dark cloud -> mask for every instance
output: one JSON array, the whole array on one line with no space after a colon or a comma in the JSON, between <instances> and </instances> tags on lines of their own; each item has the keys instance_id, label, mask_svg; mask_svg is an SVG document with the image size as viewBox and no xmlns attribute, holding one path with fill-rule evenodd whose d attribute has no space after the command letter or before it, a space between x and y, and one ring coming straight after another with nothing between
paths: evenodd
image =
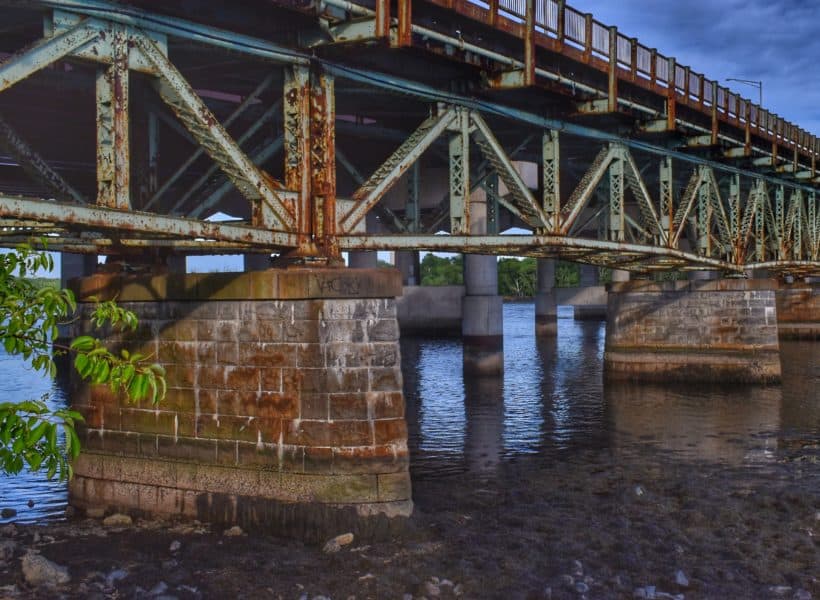
<instances>
[{"instance_id":1,"label":"dark cloud","mask_svg":"<svg viewBox=\"0 0 820 600\"><path fill-rule=\"evenodd\" d=\"M675 56L678 62L721 82L730 77L764 81L764 106L811 132L820 133L820 68L816 65L820 51L820 36L816 36L816 27L820 20L820 3L813 0L682 0L675 2L659 0L570 0L569 4L579 10L592 13L597 19L609 25L617 25L620 31L669 56ZM757 89L740 84L729 85L747 97L757 100Z\"/></svg>"}]
</instances>

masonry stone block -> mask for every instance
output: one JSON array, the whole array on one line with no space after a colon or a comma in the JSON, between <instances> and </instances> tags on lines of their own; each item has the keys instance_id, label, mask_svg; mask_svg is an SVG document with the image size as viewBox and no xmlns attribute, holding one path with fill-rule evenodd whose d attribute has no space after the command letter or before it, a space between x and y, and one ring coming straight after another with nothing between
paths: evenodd
<instances>
[{"instance_id":1,"label":"masonry stone block","mask_svg":"<svg viewBox=\"0 0 820 600\"><path fill-rule=\"evenodd\" d=\"M81 432L86 449L75 464L75 477L70 486L70 502L81 509L96 506L142 514L171 514L318 538L341 525L359 532L375 530L367 521L408 516L412 508L395 301L402 288L398 272L389 270L311 269L273 269L235 274L136 276L101 274L73 281L82 314L70 335L90 331L91 296L114 299L140 317L140 331L129 336L107 331L108 342L153 348L155 358L165 367L169 394L157 407L145 402L133 403L105 388L74 383L73 404L87 418Z\"/></svg>"},{"instance_id":2,"label":"masonry stone block","mask_svg":"<svg viewBox=\"0 0 820 600\"><path fill-rule=\"evenodd\" d=\"M763 383L779 382L781 375L778 336L778 319L775 298L776 282L761 280L695 280L687 282L658 283L646 281L635 281L611 284L609 292L607 330L604 360L606 376L623 379L672 381L733 381Z\"/></svg>"}]
</instances>

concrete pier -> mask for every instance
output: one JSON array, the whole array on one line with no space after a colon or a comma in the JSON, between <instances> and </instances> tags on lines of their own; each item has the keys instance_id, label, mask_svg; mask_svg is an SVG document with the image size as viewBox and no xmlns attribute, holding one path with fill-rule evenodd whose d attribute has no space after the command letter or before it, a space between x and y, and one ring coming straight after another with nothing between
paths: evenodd
<instances>
[{"instance_id":1,"label":"concrete pier","mask_svg":"<svg viewBox=\"0 0 820 600\"><path fill-rule=\"evenodd\" d=\"M535 332L537 337L547 337L557 335L557 304L555 290L555 259L537 259L537 290L535 300Z\"/></svg>"},{"instance_id":2,"label":"concrete pier","mask_svg":"<svg viewBox=\"0 0 820 600\"><path fill-rule=\"evenodd\" d=\"M466 254L464 258L464 273L465 295L462 301L462 330L464 375L493 376L502 374L504 369L503 342L503 299L498 294L498 265L496 256L472 255ZM486 209L486 193L478 189L470 196L471 218L471 234L483 234L487 232Z\"/></svg>"},{"instance_id":3,"label":"concrete pier","mask_svg":"<svg viewBox=\"0 0 820 600\"><path fill-rule=\"evenodd\" d=\"M131 404L100 386L77 386L71 401L87 420L82 432L84 452L75 463L75 476L70 485L70 504L82 509L96 507L139 514L181 515L217 523L236 524L317 540L346 529L365 535L385 533L412 510L405 417L394 297L401 293L399 273L388 269L271 269L257 272L133 277L99 275L75 281L74 288L81 302L92 296L117 297L121 305L137 313L141 325L132 335L108 334L108 341L157 358L167 371L168 395L157 407L147 403ZM89 329L90 304L82 304L84 318L77 326L77 335Z\"/></svg>"},{"instance_id":4,"label":"concrete pier","mask_svg":"<svg viewBox=\"0 0 820 600\"><path fill-rule=\"evenodd\" d=\"M777 282L769 280L715 280L659 283L644 281L636 281L612 284L610 288L604 366L607 377L634 380L731 381L765 383L778 382L781 376L775 294Z\"/></svg>"},{"instance_id":5,"label":"concrete pier","mask_svg":"<svg viewBox=\"0 0 820 600\"><path fill-rule=\"evenodd\" d=\"M580 266L580 282L579 280L580 296L585 300L574 305L574 318L577 320L603 320L606 316L606 300L605 291L600 282L599 267L595 265L581 264Z\"/></svg>"},{"instance_id":6,"label":"concrete pier","mask_svg":"<svg viewBox=\"0 0 820 600\"><path fill-rule=\"evenodd\" d=\"M781 339L797 339L820 340L820 283L811 283L803 281L796 281L790 284L782 283L776 294L777 302L778 329Z\"/></svg>"}]
</instances>

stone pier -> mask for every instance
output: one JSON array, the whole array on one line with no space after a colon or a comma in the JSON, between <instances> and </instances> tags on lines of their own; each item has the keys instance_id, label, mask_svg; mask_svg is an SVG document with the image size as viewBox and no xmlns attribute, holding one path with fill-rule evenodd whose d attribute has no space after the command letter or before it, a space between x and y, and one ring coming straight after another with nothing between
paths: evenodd
<instances>
[{"instance_id":1,"label":"stone pier","mask_svg":"<svg viewBox=\"0 0 820 600\"><path fill-rule=\"evenodd\" d=\"M781 376L775 294L777 283L771 280L715 280L711 281L684 281L660 283L641 281L615 283L610 286L604 364L606 376L623 379L670 381L729 381L771 383L779 381Z\"/></svg>"},{"instance_id":2,"label":"stone pier","mask_svg":"<svg viewBox=\"0 0 820 600\"><path fill-rule=\"evenodd\" d=\"M271 269L257 272L133 277L100 274L73 282L79 300L113 297L140 317L139 330L126 336L109 333L108 341L157 358L167 371L168 395L157 407L143 401L134 405L101 386L76 386L71 403L84 415L83 452L75 464L75 476L70 485L70 504L82 509L96 507L139 514L180 515L206 521L250 527L316 540L348 529L366 536L387 533L412 511L406 428L394 297L402 293L399 273L388 269ZM82 319L75 334L89 329L90 304L82 304Z\"/></svg>"},{"instance_id":3,"label":"stone pier","mask_svg":"<svg viewBox=\"0 0 820 600\"><path fill-rule=\"evenodd\" d=\"M782 282L777 293L777 306L779 335L783 339L795 339L820 340L820 283L810 283L798 281L788 284Z\"/></svg>"}]
</instances>

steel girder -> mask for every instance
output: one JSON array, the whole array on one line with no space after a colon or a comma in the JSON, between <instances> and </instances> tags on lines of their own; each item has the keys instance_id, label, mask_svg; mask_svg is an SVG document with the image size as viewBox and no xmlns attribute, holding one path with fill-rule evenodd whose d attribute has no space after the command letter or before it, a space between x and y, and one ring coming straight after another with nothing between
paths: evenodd
<instances>
[{"instance_id":1,"label":"steel girder","mask_svg":"<svg viewBox=\"0 0 820 600\"><path fill-rule=\"evenodd\" d=\"M101 14L103 1L85 6L96 13L84 21L74 14L57 11L43 41L0 66L0 92L54 61L71 56L100 63L97 85L98 127L98 206L86 209L50 201L0 197L0 217L9 219L5 240L21 235L20 220L50 223L44 230L62 232L79 246L104 246L108 236L72 236L67 230L88 227L115 237L118 230L163 239L177 237L180 248L195 238L218 249L295 249L305 254L336 258L340 249L411 247L544 256L556 255L641 271L676 268L711 268L738 273L752 265L766 264L785 272L816 272L820 257L820 211L812 188L765 175L542 118L518 110L448 94L444 103L441 93L418 84L315 60L298 52L280 52L264 41L254 41L256 55L288 63L282 103L284 136L267 144L263 152L247 154L240 145L257 131L253 127L236 141L224 129L248 104L242 105L221 125L169 58L165 35L180 33L179 19L144 19L137 10L108 20ZM149 74L162 100L172 109L199 147L180 170L206 153L253 206L252 225L221 225L134 211L130 196L128 95L130 70ZM360 188L336 207L334 75L388 89L399 89L427 101L438 100L431 117L424 121L368 179L359 175ZM418 235L362 236L359 229L371 209L393 215L400 231L415 232L425 228L418 201L418 180L424 173L417 159L442 138L447 138L450 193L446 205L452 235L431 237ZM539 125L541 190L530 189L512 159L529 138L509 153L486 119L492 114L526 126ZM502 236L470 236L470 193L478 186L535 234L524 239ZM562 202L562 185L571 179L563 170L558 129L565 135L580 135L604 144L573 190ZM378 203L411 168L416 185L403 219ZM285 150L284 184L274 181L257 166L281 147ZM659 158L661 163L657 201L638 163ZM694 163L695 169L682 193L676 196L673 163ZM217 204L227 189L225 185L186 213L198 216ZM589 203L602 181L608 183L609 211ZM247 49L247 38L230 35L203 43ZM151 207L169 186L159 186L146 207ZM730 174L728 190L717 179L721 170ZM177 199L176 210L183 209L192 193ZM589 231L604 231L604 239L590 239ZM503 183L506 193L495 192L492 181ZM339 160L346 170L357 172L349 161ZM270 75L257 89L269 89ZM471 152L483 160L471 161Z\"/></svg>"}]
</instances>

